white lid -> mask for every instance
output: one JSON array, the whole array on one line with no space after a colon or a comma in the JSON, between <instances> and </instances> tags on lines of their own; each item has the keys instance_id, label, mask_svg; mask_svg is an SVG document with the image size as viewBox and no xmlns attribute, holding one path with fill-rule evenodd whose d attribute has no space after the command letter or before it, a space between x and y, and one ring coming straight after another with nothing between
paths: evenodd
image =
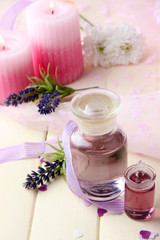
<instances>
[{"instance_id":1,"label":"white lid","mask_svg":"<svg viewBox=\"0 0 160 240\"><path fill-rule=\"evenodd\" d=\"M120 99L114 92L104 89L98 89L100 88L96 89L86 90L74 96L74 97L71 102L71 109L74 115L77 117L78 123L79 128L85 133L93 135L100 135L109 132L114 129L115 125L116 115L119 109L120 105Z\"/></svg>"}]
</instances>

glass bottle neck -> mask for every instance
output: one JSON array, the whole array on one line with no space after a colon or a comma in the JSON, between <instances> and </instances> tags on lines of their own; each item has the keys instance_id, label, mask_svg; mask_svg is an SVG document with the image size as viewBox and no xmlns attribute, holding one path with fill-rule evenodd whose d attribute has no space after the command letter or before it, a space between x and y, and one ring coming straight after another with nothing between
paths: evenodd
<instances>
[{"instance_id":1,"label":"glass bottle neck","mask_svg":"<svg viewBox=\"0 0 160 240\"><path fill-rule=\"evenodd\" d=\"M118 129L116 125L114 128L114 129L111 130L107 132L99 134L92 134L85 132L81 129L78 127L77 128L78 131L81 136L88 141L98 141L106 139L107 137L111 135Z\"/></svg>"},{"instance_id":2,"label":"glass bottle neck","mask_svg":"<svg viewBox=\"0 0 160 240\"><path fill-rule=\"evenodd\" d=\"M99 136L107 134L113 131L117 128L116 123L116 119L115 117L110 119L105 119L102 121L87 121L80 119L76 119L79 121L77 122L80 130L82 132L85 134L93 136Z\"/></svg>"}]
</instances>

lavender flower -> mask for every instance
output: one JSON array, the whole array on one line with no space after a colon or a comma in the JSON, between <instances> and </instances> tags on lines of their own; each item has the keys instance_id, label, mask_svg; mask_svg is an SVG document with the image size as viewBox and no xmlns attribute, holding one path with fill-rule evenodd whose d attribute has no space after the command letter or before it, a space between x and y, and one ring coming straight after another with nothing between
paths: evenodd
<instances>
[{"instance_id":1,"label":"lavender flower","mask_svg":"<svg viewBox=\"0 0 160 240\"><path fill-rule=\"evenodd\" d=\"M43 189L44 184L45 186L44 182L50 182L50 180L55 178L58 175L60 175L62 166L63 165L63 161L56 159L53 163L49 162L45 162L45 166L44 168L40 166L38 168L38 172L32 171L32 173L27 175L26 180L25 184L24 182L24 187L28 189L37 189L40 184ZM41 191L41 188L40 189Z\"/></svg>"},{"instance_id":2,"label":"lavender flower","mask_svg":"<svg viewBox=\"0 0 160 240\"><path fill-rule=\"evenodd\" d=\"M55 112L55 110L58 106L61 100L65 97L70 95L76 91L86 90L91 88L87 88L79 89L77 90L63 85L59 82L57 74L57 69L53 78L50 76L49 71L50 64L48 64L47 71L46 73L43 68L39 67L41 78L35 77L28 77L28 78L32 84L28 85L25 89L18 92L18 94L14 93L9 95L7 99L3 103L7 106L11 105L16 107L18 104L25 103L32 102L38 99L39 101L37 105L39 114L50 114L51 112ZM94 88L96 87L91 87Z\"/></svg>"},{"instance_id":3,"label":"lavender flower","mask_svg":"<svg viewBox=\"0 0 160 240\"><path fill-rule=\"evenodd\" d=\"M26 182L22 185L26 188L29 189L37 189L41 191L46 191L47 189L47 185L43 183L46 182L50 182L50 179L52 179L61 174L66 175L66 161L64 151L62 146L62 142L58 140L57 142L59 147L55 147L50 144L46 143L45 144L49 146L53 149L53 151L49 153L46 153L40 154L40 160L44 160L42 161L45 162L44 168L40 166L39 165L38 170L37 172L33 171L32 170L31 174L28 174L26 178Z\"/></svg>"},{"instance_id":4,"label":"lavender flower","mask_svg":"<svg viewBox=\"0 0 160 240\"><path fill-rule=\"evenodd\" d=\"M40 114L46 114L44 115L51 113L51 112L55 112L56 107L58 107L60 100L60 99L56 97L60 95L60 92L56 90L54 92L50 94L51 93L42 93L41 97L41 101L40 99L38 106L37 104L38 110L39 113L40 111Z\"/></svg>"},{"instance_id":5,"label":"lavender flower","mask_svg":"<svg viewBox=\"0 0 160 240\"><path fill-rule=\"evenodd\" d=\"M37 98L38 100L38 94L36 93L34 88L26 88L26 89L19 91L18 94L14 93L9 95L8 97L4 102L6 106L12 105L13 106L17 106L17 105L22 103L25 102L25 103L28 102L32 102L36 100Z\"/></svg>"}]
</instances>

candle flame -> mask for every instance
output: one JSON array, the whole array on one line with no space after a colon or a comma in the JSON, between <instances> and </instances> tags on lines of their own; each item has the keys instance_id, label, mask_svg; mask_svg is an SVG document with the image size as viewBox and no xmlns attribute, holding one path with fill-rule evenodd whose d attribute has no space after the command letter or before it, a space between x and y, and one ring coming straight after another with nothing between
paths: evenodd
<instances>
[{"instance_id":1,"label":"candle flame","mask_svg":"<svg viewBox=\"0 0 160 240\"><path fill-rule=\"evenodd\" d=\"M5 41L4 38L0 35L0 44L4 49L5 45Z\"/></svg>"},{"instance_id":2,"label":"candle flame","mask_svg":"<svg viewBox=\"0 0 160 240\"><path fill-rule=\"evenodd\" d=\"M54 2L52 1L50 1L50 7L53 11L54 7Z\"/></svg>"}]
</instances>

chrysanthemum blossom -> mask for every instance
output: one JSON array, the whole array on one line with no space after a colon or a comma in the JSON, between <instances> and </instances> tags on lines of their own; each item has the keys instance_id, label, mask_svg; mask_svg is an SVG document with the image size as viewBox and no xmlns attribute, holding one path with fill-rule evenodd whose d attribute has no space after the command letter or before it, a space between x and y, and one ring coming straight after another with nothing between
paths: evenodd
<instances>
[{"instance_id":1,"label":"chrysanthemum blossom","mask_svg":"<svg viewBox=\"0 0 160 240\"><path fill-rule=\"evenodd\" d=\"M122 64L126 65L131 64L137 64L141 58L144 52L145 47L145 43L144 38L141 34L137 34L136 30L133 26L126 24L121 24L123 25L118 25L114 27L114 31L112 41L111 40L107 46L108 58L108 60L111 65L117 65Z\"/></svg>"},{"instance_id":2,"label":"chrysanthemum blossom","mask_svg":"<svg viewBox=\"0 0 160 240\"><path fill-rule=\"evenodd\" d=\"M92 26L87 25L84 30L85 34L85 36L83 40L84 61L84 62L95 67L99 66L106 67L108 66L108 61L106 61L108 57L107 51L106 51L108 43L113 34L112 33L113 31L111 27L109 26L105 27L104 29L98 26L90 27Z\"/></svg>"},{"instance_id":3,"label":"chrysanthemum blossom","mask_svg":"<svg viewBox=\"0 0 160 240\"><path fill-rule=\"evenodd\" d=\"M84 62L95 67L99 66L106 67L113 65L117 65L124 64L126 65L131 63L136 65L141 58L144 51L144 39L142 35L137 33L134 27L127 24L123 24L112 27L108 25L103 28L95 26L93 27L89 26L85 27L84 31L86 35L83 40Z\"/></svg>"}]
</instances>

